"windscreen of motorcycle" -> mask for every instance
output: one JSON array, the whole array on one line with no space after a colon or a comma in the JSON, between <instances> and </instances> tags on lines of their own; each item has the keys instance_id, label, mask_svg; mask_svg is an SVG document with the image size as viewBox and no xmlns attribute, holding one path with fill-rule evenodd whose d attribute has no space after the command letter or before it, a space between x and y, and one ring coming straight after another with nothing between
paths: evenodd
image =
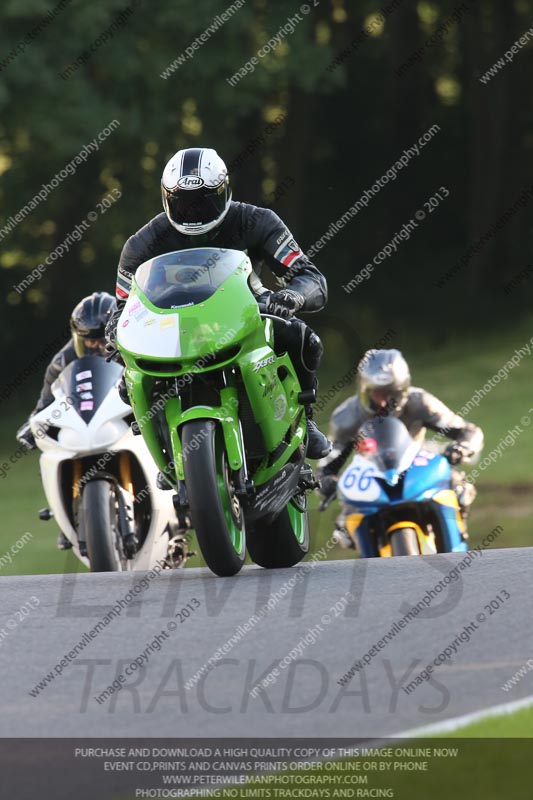
<instances>
[{"instance_id":1,"label":"windscreen of motorcycle","mask_svg":"<svg viewBox=\"0 0 533 800\"><path fill-rule=\"evenodd\" d=\"M139 267L135 275L135 281L144 295L157 309L177 309L198 304L212 296L225 280L229 277L247 261L247 255L240 251L214 248L197 248L160 255L150 260Z\"/></svg>"},{"instance_id":2,"label":"windscreen of motorcycle","mask_svg":"<svg viewBox=\"0 0 533 800\"><path fill-rule=\"evenodd\" d=\"M366 448L369 453L368 460L375 464L384 474L390 471L400 473L408 469L420 448L419 444L413 440L404 424L395 417L387 416L373 418L362 425L359 431L358 437L359 443L374 442L372 448Z\"/></svg>"},{"instance_id":3,"label":"windscreen of motorcycle","mask_svg":"<svg viewBox=\"0 0 533 800\"><path fill-rule=\"evenodd\" d=\"M86 424L88 424L110 391L114 388L122 373L122 367L114 362L106 362L105 358L95 355L77 359L67 366L57 380L57 385L63 390L65 398L60 402L66 404L65 410L71 406L79 414Z\"/></svg>"}]
</instances>

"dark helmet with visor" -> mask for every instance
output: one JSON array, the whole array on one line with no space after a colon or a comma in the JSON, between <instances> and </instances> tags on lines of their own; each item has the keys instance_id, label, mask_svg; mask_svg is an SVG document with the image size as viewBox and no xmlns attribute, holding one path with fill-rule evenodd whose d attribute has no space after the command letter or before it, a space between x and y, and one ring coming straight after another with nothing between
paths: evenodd
<instances>
[{"instance_id":1,"label":"dark helmet with visor","mask_svg":"<svg viewBox=\"0 0 533 800\"><path fill-rule=\"evenodd\" d=\"M105 327L111 315L117 308L115 299L110 294L103 292L96 292L79 302L72 312L70 324L75 351L78 357L90 355L105 355Z\"/></svg>"}]
</instances>

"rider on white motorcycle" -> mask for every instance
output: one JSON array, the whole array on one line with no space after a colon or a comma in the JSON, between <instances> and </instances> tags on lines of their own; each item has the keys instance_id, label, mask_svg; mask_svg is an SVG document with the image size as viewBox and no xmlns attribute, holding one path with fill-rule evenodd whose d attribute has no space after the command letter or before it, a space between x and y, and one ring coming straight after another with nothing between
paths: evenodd
<instances>
[{"instance_id":1,"label":"rider on white motorcycle","mask_svg":"<svg viewBox=\"0 0 533 800\"><path fill-rule=\"evenodd\" d=\"M95 292L80 301L74 309L71 315L70 324L72 336L62 349L55 354L46 370L42 389L36 406L30 415L30 417L41 411L53 402L51 387L53 383L67 366L77 358L81 358L85 356L98 356L105 357L105 327L116 307L116 301L111 295L105 292ZM17 440L29 449L35 449L36 443L28 420L21 426L16 435ZM58 538L57 545L60 550L70 549L72 546L69 540L61 533Z\"/></svg>"},{"instance_id":2,"label":"rider on white motorcycle","mask_svg":"<svg viewBox=\"0 0 533 800\"><path fill-rule=\"evenodd\" d=\"M336 492L338 475L357 443L357 434L363 423L374 417L393 415L402 421L413 438L422 443L427 429L447 436L452 442L446 449L444 454L452 466L467 463L483 449L483 431L474 424L464 420L433 395L421 388L412 387L409 367L400 351L395 349L385 350L367 350L358 366L357 379L357 393L338 406L331 416L328 436L333 442L332 452L319 462L320 493L327 499ZM464 522L467 518L470 507L476 496L475 486L467 481L464 471L452 469L452 480ZM344 512L337 519L336 542L345 548L354 548L354 542L344 529Z\"/></svg>"}]
</instances>

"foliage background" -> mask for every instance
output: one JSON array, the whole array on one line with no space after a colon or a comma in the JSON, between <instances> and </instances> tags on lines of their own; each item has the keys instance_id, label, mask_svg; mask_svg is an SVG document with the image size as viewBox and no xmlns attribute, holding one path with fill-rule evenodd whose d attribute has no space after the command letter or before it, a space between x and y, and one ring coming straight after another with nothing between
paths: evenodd
<instances>
[{"instance_id":1,"label":"foliage background","mask_svg":"<svg viewBox=\"0 0 533 800\"><path fill-rule=\"evenodd\" d=\"M18 57L6 64L8 53L56 5L50 0L4 0L0 9L0 201L0 228L114 118L121 124L88 161L0 243L2 381L4 385L63 330L73 305L87 292L114 289L116 266L124 240L161 209L159 182L165 161L181 146L213 145L229 164L239 157L270 121L284 115L284 121L233 175L234 199L274 206L306 250L434 123L442 131L314 259L328 278L331 300L325 313L310 319L327 344L321 386L326 389L391 326L398 332L390 346L400 346L414 363L416 382L434 391L457 409L531 336L532 282L528 277L507 294L505 286L531 263L530 206L523 209L441 290L433 284L506 211L533 181L530 84L533 50L528 45L485 86L478 79L533 23L533 0L403 1L334 69L327 68L388 3L322 0L261 64L234 87L226 82L299 8L283 0L247 0L245 5L166 81L159 75L227 6L213 0L138 3L122 28L66 81L59 76L127 7L124 0L71 1ZM498 506L514 532L509 542L525 543L531 481L530 439L527 433L492 469L481 489L473 530L493 519L494 490L503 492ZM486 429L488 450L529 408L532 368L528 359L481 403L478 417ZM34 509L43 503L34 456L27 456L0 484L6 544L34 526ZM21 296L12 288L48 255L113 186L122 190L122 197L72 249ZM443 184L451 193L445 202L350 296L341 289ZM4 455L16 449L13 433L32 407L44 368L31 375L3 407L0 435ZM423 57L400 77L395 71L462 5L469 9ZM43 547L44 563L19 563L18 570L53 567ZM289 178L291 187L272 203L276 191ZM320 415L324 423L335 403Z\"/></svg>"}]
</instances>

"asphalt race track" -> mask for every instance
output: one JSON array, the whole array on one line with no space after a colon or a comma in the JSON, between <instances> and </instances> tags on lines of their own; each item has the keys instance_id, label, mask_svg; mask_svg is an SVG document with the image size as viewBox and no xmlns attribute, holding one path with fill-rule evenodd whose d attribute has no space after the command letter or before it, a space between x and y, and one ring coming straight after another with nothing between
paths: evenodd
<instances>
[{"instance_id":1,"label":"asphalt race track","mask_svg":"<svg viewBox=\"0 0 533 800\"><path fill-rule=\"evenodd\" d=\"M509 692L500 688L530 657L533 634L533 548L484 551L437 595L428 608L409 622L343 688L336 682L419 600L465 558L464 554L365 561L331 561L270 572L247 567L235 578L219 579L203 568L161 574L86 645L83 651L34 697L28 694L145 573L53 576L4 577L0 581L1 737L159 736L228 737L328 736L384 737L533 694L533 671ZM478 626L431 678L407 694L400 686L408 683L475 619ZM184 685L270 598L271 609L227 648L220 661L189 690ZM144 651L149 662L121 682L117 676ZM264 691L250 695L253 684L278 666L278 675ZM116 677L120 690L98 703L96 699ZM146 651L159 633L161 650ZM282 669L278 664L300 643ZM27 605L32 596L40 602L35 609Z\"/></svg>"}]
</instances>

